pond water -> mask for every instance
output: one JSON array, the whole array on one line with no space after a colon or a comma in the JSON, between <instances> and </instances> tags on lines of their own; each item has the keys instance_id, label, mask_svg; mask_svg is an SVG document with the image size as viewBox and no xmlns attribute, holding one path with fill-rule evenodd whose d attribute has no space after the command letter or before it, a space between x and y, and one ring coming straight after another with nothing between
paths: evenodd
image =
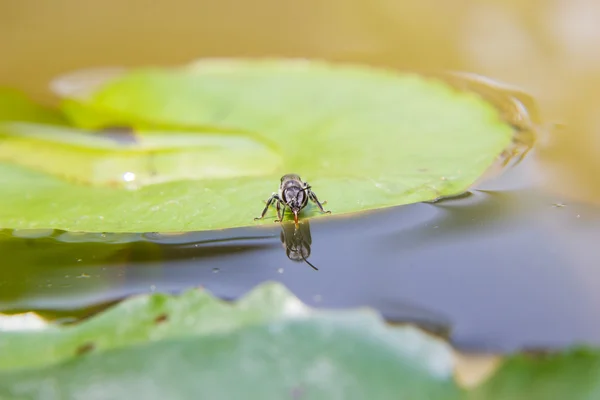
<instances>
[{"instance_id":1,"label":"pond water","mask_svg":"<svg viewBox=\"0 0 600 400\"><path fill-rule=\"evenodd\" d=\"M264 3L269 15L258 15L253 6L232 16L226 3L212 10L193 10L192 2L179 8L176 17L170 10L150 14L128 13L136 21L116 17L126 10L111 1L81 8L79 2L63 0L63 7L1 10L0 15L11 15L19 24L0 23L0 46L7 55L0 68L0 80L49 100L46 83L57 74L92 65L139 65L147 63L178 63L203 55L301 55L362 61L413 69L458 69L476 72L516 84L534 95L548 123L566 122L566 129L551 131L520 164L479 185L468 196L431 203L420 203L367 213L342 220L323 218L302 226L304 239L310 230L310 263L290 260L282 243L280 226L168 235L154 234L83 234L53 231L20 232L0 231L0 312L38 311L49 318L67 322L89 315L128 295L158 291L176 292L201 285L224 299L235 299L259 283L269 280L281 281L310 306L322 307L372 306L393 322L414 322L450 338L461 349L484 351L508 351L523 348L558 347L581 342L600 344L600 323L596 311L600 305L600 253L600 216L597 149L600 64L594 55L600 35L584 16L600 11L593 2L536 2L524 7L518 2L453 2L424 2L442 11L433 16L424 5L378 1L350 7L342 1L310 2L285 11L273 1ZM189 34L164 23L166 19L187 27L200 38L197 43L187 40ZM192 18L203 14L204 24ZM97 27L89 21L105 21ZM229 21L228 27L213 21Z\"/></svg>"}]
</instances>

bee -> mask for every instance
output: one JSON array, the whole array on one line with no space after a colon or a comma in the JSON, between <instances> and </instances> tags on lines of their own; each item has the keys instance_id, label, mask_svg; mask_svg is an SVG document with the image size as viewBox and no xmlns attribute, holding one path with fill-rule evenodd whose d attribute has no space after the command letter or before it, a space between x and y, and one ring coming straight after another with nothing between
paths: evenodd
<instances>
[{"instance_id":1,"label":"bee","mask_svg":"<svg viewBox=\"0 0 600 400\"><path fill-rule=\"evenodd\" d=\"M255 220L263 219L269 207L275 202L278 218L275 222L282 222L288 207L294 215L295 224L298 225L298 215L303 208L307 205L309 199L317 205L321 212L329 214L332 212L323 209L323 205L319 201L317 197L307 182L303 182L299 175L295 174L286 174L281 179L278 193L273 193L271 197L266 201L266 205L260 217L255 218Z\"/></svg>"}]
</instances>

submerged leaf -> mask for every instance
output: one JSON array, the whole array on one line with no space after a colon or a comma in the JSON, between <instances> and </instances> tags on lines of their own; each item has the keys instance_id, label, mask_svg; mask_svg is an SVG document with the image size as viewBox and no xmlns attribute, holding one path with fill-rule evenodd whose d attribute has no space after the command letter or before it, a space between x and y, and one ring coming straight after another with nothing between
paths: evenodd
<instances>
[{"instance_id":1,"label":"submerged leaf","mask_svg":"<svg viewBox=\"0 0 600 400\"><path fill-rule=\"evenodd\" d=\"M204 173L191 166L185 175L185 165L169 161L180 177L197 179L159 184L132 192L86 187L68 183L12 165L0 165L0 180L5 190L0 201L0 228L51 228L92 231L176 231L239 227L253 224L267 197L278 188L279 178L285 173L296 173L309 182L319 197L335 215L435 199L463 193L488 169L511 142L513 129L503 121L495 108L476 95L456 90L439 80L367 67L294 60L206 60L178 70L140 69L117 76L91 94L67 100L64 109L74 123L82 129L101 129L114 126L132 126L140 130L198 131L226 135L236 132L256 138L259 143L273 143L282 162L272 170L258 166L259 176L239 176L226 179L203 179ZM320 215L315 206L303 210L302 218ZM220 160L224 165L237 157L225 154Z\"/></svg>"}]
</instances>

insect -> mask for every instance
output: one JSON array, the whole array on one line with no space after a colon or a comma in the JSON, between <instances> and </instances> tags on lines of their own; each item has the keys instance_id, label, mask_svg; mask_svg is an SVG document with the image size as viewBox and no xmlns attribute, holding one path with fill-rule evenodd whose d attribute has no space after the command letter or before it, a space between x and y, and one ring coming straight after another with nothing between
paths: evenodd
<instances>
[{"instance_id":1,"label":"insect","mask_svg":"<svg viewBox=\"0 0 600 400\"><path fill-rule=\"evenodd\" d=\"M278 218L275 222L282 222L287 208L291 210L294 215L294 219L296 226L298 223L298 214L307 204L309 199L317 205L321 212L329 214L332 212L324 210L322 205L308 183L302 181L299 175L295 174L286 174L281 179L278 193L273 193L271 197L266 201L266 205L260 217L255 218L255 220L263 219L269 207L275 202Z\"/></svg>"}]
</instances>

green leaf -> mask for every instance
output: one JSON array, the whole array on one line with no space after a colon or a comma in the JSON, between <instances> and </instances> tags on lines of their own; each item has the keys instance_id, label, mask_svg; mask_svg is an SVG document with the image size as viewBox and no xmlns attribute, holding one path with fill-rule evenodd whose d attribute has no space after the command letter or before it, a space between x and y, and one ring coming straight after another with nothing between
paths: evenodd
<instances>
[{"instance_id":1,"label":"green leaf","mask_svg":"<svg viewBox=\"0 0 600 400\"><path fill-rule=\"evenodd\" d=\"M10 88L0 87L0 121L11 121L34 122L53 124L63 124L67 121L58 111L33 103L24 93Z\"/></svg>"},{"instance_id":2,"label":"green leaf","mask_svg":"<svg viewBox=\"0 0 600 400\"><path fill-rule=\"evenodd\" d=\"M79 157L76 161L60 164L64 151L47 151L38 170L55 176L34 173L11 164L0 165L0 181L4 190L0 203L0 228L52 228L88 231L173 231L218 229L252 225L264 206L263 201L278 189L280 176L287 173L296 173L309 182L320 200L327 200L327 207L335 215L430 200L463 193L488 169L511 142L513 129L501 119L496 109L474 94L458 91L441 81L415 75L365 67L292 60L227 60L202 62L183 68L170 70L154 69L135 70L110 81L88 97L67 100L64 110L80 129L94 129L128 125L142 131L164 130L208 132L217 135L241 135L274 146L273 153L281 157L281 163L271 162L258 166L255 175L217 179L194 168L177 169L178 155L169 161L163 179L142 181L139 190L108 189L95 184L107 182L103 176L90 172L94 158ZM83 178L88 173L90 186L77 185L57 177ZM128 172L125 161L118 161L112 174L123 177ZM313 205L303 211L303 217L321 216ZM70 164L81 172L64 175ZM222 165L233 162L232 157L222 156ZM270 213L263 223L271 222L275 213ZM48 166L60 163L58 170ZM20 162L28 167L35 163Z\"/></svg>"},{"instance_id":3,"label":"green leaf","mask_svg":"<svg viewBox=\"0 0 600 400\"><path fill-rule=\"evenodd\" d=\"M597 350L581 348L569 350L559 353L535 356L524 354L518 354L507 358L499 369L486 381L469 393L468 400L515 400L519 399L536 400L556 399L593 400L600 398L600 355Z\"/></svg>"},{"instance_id":4,"label":"green leaf","mask_svg":"<svg viewBox=\"0 0 600 400\"><path fill-rule=\"evenodd\" d=\"M161 295L148 296L142 308L140 298L127 301L119 307L74 327L39 331L3 338L5 345L1 353L14 347L11 362L28 359L30 368L13 369L0 372L0 398L39 398L43 395L45 399L100 398L122 399L134 396L146 399L208 398L213 399L243 398L362 399L369 395L382 399L416 399L420 398L457 399L461 392L453 382L453 358L449 346L412 327L388 328L379 317L367 311L331 312L308 310L277 284L258 287L243 301L230 307L209 296L199 301L197 292L189 292L178 298ZM38 351L59 346L63 354L68 341L72 349L51 362L34 360ZM86 330L95 335L94 346L80 347ZM155 323L164 312L170 316ZM13 368L8 361L3 368ZM58 336L65 337L58 343Z\"/></svg>"},{"instance_id":5,"label":"green leaf","mask_svg":"<svg viewBox=\"0 0 600 400\"><path fill-rule=\"evenodd\" d=\"M282 286L274 284L266 284L240 300L233 306L214 297L206 291L195 289L190 290L179 296L160 294L134 297L83 323L71 326L51 325L47 330L24 332L7 332L0 334L0 370L26 368L46 365L70 358L88 346L93 346L94 351L103 351L113 348L133 345L151 340L157 340L188 335L203 335L216 332L222 332L248 325L283 317L290 317L308 313L308 309Z\"/></svg>"},{"instance_id":6,"label":"green leaf","mask_svg":"<svg viewBox=\"0 0 600 400\"><path fill-rule=\"evenodd\" d=\"M112 129L98 132L30 123L0 123L0 161L6 161L60 177L70 182L76 182L89 185L135 189L148 185L165 182L200 179L222 179L259 176L275 171L282 163L281 158L269 144L259 142L243 135L225 135L208 132L142 131L132 132L121 129ZM73 185L73 193L77 193L78 186Z\"/></svg>"}]
</instances>

